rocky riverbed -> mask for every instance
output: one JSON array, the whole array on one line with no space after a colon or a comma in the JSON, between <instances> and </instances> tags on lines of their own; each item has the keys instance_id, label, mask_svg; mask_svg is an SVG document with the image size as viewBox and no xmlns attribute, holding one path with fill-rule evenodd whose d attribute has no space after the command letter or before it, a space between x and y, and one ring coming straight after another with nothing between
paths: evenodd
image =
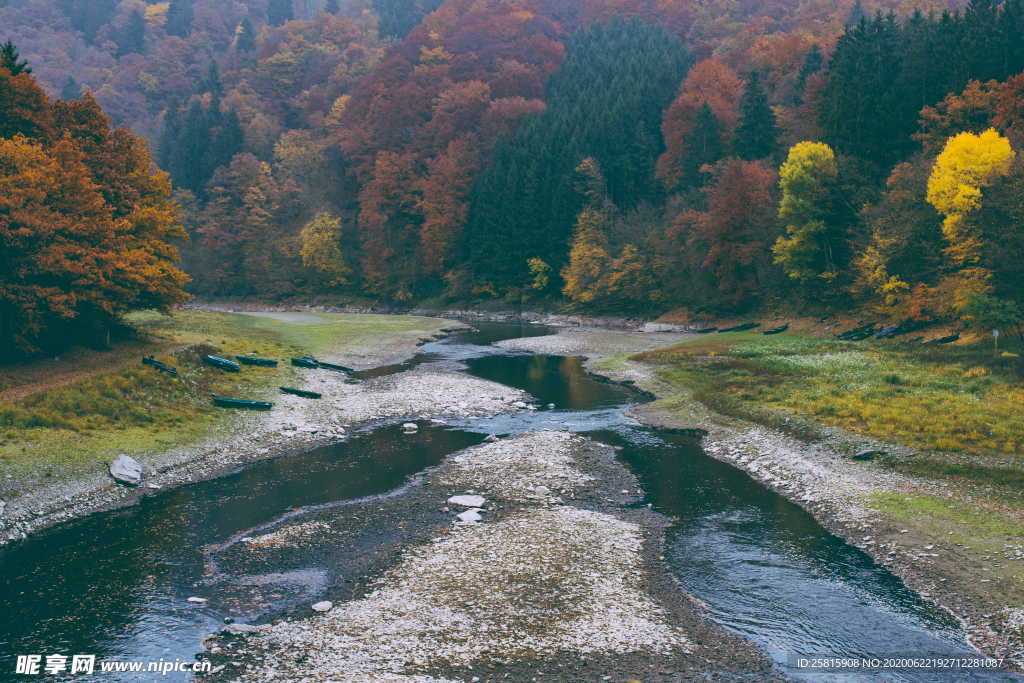
<instances>
[{"instance_id":1,"label":"rocky riverbed","mask_svg":"<svg viewBox=\"0 0 1024 683\"><path fill-rule=\"evenodd\" d=\"M218 679L267 681L309 679L351 680L604 679L671 680L686 677L738 678L756 673L759 679L772 678L771 667L752 645L713 626L668 576L662 564L664 518L648 509L630 507L640 493L634 478L616 459L612 448L566 432L539 431L470 448L451 457L399 496L365 503L367 510L351 507L294 518L272 532L275 543L256 539L230 561L256 563L281 550L275 544L345 543L345 528L359 524L363 513L372 510L377 524L422 528L417 538L380 563L381 571L350 600L338 599L326 613L310 613L206 640ZM474 509L450 501L456 495L480 496L484 502ZM311 524L319 531L310 540Z\"/></svg>"}]
</instances>

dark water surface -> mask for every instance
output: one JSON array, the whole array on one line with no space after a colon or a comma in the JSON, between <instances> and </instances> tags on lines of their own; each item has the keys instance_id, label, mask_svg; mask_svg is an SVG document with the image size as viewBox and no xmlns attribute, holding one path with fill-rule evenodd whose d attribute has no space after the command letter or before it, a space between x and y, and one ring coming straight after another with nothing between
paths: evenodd
<instances>
[{"instance_id":1,"label":"dark water surface","mask_svg":"<svg viewBox=\"0 0 1024 683\"><path fill-rule=\"evenodd\" d=\"M421 363L465 363L468 373L526 390L536 398L538 410L421 429L415 436L402 435L396 425L361 430L344 442L302 454L255 463L227 476L148 496L134 506L69 522L0 549L0 679L13 678L15 654L97 654L97 658L190 659L199 649L200 638L219 629L226 613L185 602L190 595L212 596L202 573L211 548L223 547L311 506L328 506L400 490L410 477L492 433L511 434L548 428L576 431L621 448L621 457L642 481L647 503L675 520L668 534L667 561L688 591L706 603L717 622L754 640L791 675L799 673L785 666L790 655L970 654L955 621L925 603L862 552L825 531L811 516L734 468L704 455L696 441L639 425L622 414L625 406L642 400L636 391L589 377L579 359L505 352L490 345L497 340L548 333L542 326L480 325L481 331L425 345L415 361L362 374L366 377L397 372ZM309 604L340 580L335 566L310 559L309 567L282 569L277 580L294 584L279 601L266 603L263 613ZM230 614L243 622L259 619L259 608ZM960 673L945 678L923 677L919 680L966 680Z\"/></svg>"}]
</instances>

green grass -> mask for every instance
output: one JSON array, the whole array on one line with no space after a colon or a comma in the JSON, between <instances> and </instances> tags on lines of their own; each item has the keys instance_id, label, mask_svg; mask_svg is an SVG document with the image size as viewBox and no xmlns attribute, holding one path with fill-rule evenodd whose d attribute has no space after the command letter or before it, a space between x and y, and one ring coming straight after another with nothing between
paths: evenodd
<instances>
[{"instance_id":1,"label":"green grass","mask_svg":"<svg viewBox=\"0 0 1024 683\"><path fill-rule=\"evenodd\" d=\"M939 572L952 580L953 585L946 584L945 590L967 595L987 609L997 610L1007 605L1020 605L1024 599L1024 562L1014 559L1012 548L1020 546L1024 535L1024 519L991 505L982 506L975 502L932 495L886 492L869 495L867 502L893 530L908 530L908 535L898 534L895 539L912 538L917 547L933 544L942 550L934 561Z\"/></svg>"},{"instance_id":2,"label":"green grass","mask_svg":"<svg viewBox=\"0 0 1024 683\"><path fill-rule=\"evenodd\" d=\"M793 334L770 337L747 333L698 338L632 357L656 366L662 380L691 389L694 398L721 413L780 427L812 439L821 423L911 446L921 450L1009 458L1010 467L953 463L933 457L885 461L897 469L935 476L951 476L1003 485L1017 485L1020 479L1017 463L1024 467L1024 384L1018 376L1017 359L994 357L990 351L970 349L925 349L895 344L850 343Z\"/></svg>"},{"instance_id":3,"label":"green grass","mask_svg":"<svg viewBox=\"0 0 1024 683\"><path fill-rule=\"evenodd\" d=\"M211 393L257 399L275 396L277 386L296 376L287 359L300 354L343 353L368 348L388 348L399 340L437 332L437 320L399 316L293 314L275 318L183 310L170 318L151 312L131 314L128 322L155 341L154 348L175 349L157 357L179 369L177 379L140 364L41 390L18 399L0 401L0 469L26 481L73 477L82 472L97 471L117 453L145 455L196 442L220 429L229 429L236 414L210 406ZM244 367L241 373L227 373L205 365L200 357L207 352L222 355L251 354L284 360L279 368Z\"/></svg>"}]
</instances>

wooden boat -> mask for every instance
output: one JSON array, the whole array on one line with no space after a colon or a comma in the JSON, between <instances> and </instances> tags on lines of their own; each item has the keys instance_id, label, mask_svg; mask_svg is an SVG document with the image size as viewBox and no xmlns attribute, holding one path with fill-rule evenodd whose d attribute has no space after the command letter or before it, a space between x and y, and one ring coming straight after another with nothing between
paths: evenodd
<instances>
[{"instance_id":1,"label":"wooden boat","mask_svg":"<svg viewBox=\"0 0 1024 683\"><path fill-rule=\"evenodd\" d=\"M156 359L152 356L147 356L142 359L142 363L153 367L159 371L163 372L173 377L177 377L178 375L177 369L167 365Z\"/></svg>"},{"instance_id":2,"label":"wooden boat","mask_svg":"<svg viewBox=\"0 0 1024 683\"><path fill-rule=\"evenodd\" d=\"M896 336L898 333L899 327L895 325L890 325L885 327L874 335L874 339L879 340L884 339Z\"/></svg>"},{"instance_id":3,"label":"wooden boat","mask_svg":"<svg viewBox=\"0 0 1024 683\"><path fill-rule=\"evenodd\" d=\"M934 339L924 342L924 344L929 345L941 345L951 343L957 341L960 337L959 333L954 333L956 334L946 336L939 338Z\"/></svg>"},{"instance_id":4,"label":"wooden boat","mask_svg":"<svg viewBox=\"0 0 1024 683\"><path fill-rule=\"evenodd\" d=\"M875 333L876 328L874 323L869 323L846 331L837 335L837 340L856 341L862 340Z\"/></svg>"},{"instance_id":5,"label":"wooden boat","mask_svg":"<svg viewBox=\"0 0 1024 683\"><path fill-rule=\"evenodd\" d=\"M236 359L242 364L249 365L267 367L276 367L279 365L277 360L255 357L239 355L235 355Z\"/></svg>"},{"instance_id":6,"label":"wooden boat","mask_svg":"<svg viewBox=\"0 0 1024 683\"><path fill-rule=\"evenodd\" d=\"M322 398L322 394L316 392L299 389L297 388L280 386L279 388L281 392L305 398L314 399L318 399Z\"/></svg>"},{"instance_id":7,"label":"wooden boat","mask_svg":"<svg viewBox=\"0 0 1024 683\"><path fill-rule=\"evenodd\" d=\"M235 372L240 372L240 365L236 362L221 357L207 354L203 356L203 361L210 365L226 371Z\"/></svg>"},{"instance_id":8,"label":"wooden boat","mask_svg":"<svg viewBox=\"0 0 1024 683\"><path fill-rule=\"evenodd\" d=\"M760 323L754 322L746 323L718 330L719 333L735 332L746 331L760 326Z\"/></svg>"},{"instance_id":9,"label":"wooden boat","mask_svg":"<svg viewBox=\"0 0 1024 683\"><path fill-rule=\"evenodd\" d=\"M352 373L356 371L351 368L336 364L329 363L321 361L317 361L320 368L328 369L348 373Z\"/></svg>"},{"instance_id":10,"label":"wooden boat","mask_svg":"<svg viewBox=\"0 0 1024 683\"><path fill-rule=\"evenodd\" d=\"M274 404L267 401L257 401L244 399L223 397L214 396L212 399L214 405L219 407L258 410L270 410Z\"/></svg>"},{"instance_id":11,"label":"wooden boat","mask_svg":"<svg viewBox=\"0 0 1024 683\"><path fill-rule=\"evenodd\" d=\"M307 368L315 369L320 367L320 363L311 357L307 356L300 358L292 358L291 363L293 366Z\"/></svg>"},{"instance_id":12,"label":"wooden boat","mask_svg":"<svg viewBox=\"0 0 1024 683\"><path fill-rule=\"evenodd\" d=\"M768 330L761 331L763 335L775 335L784 332L789 329L789 325L790 324L786 323L782 325Z\"/></svg>"}]
</instances>

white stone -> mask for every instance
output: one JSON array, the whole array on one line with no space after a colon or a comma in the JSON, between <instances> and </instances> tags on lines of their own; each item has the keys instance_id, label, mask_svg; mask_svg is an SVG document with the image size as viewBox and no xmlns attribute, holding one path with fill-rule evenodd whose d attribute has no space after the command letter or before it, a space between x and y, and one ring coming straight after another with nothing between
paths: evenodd
<instances>
[{"instance_id":1,"label":"white stone","mask_svg":"<svg viewBox=\"0 0 1024 683\"><path fill-rule=\"evenodd\" d=\"M138 485L141 481L143 472L143 468L141 464L133 458L125 454L121 454L110 464L109 469L110 475L117 481L124 484L133 486Z\"/></svg>"},{"instance_id":2,"label":"white stone","mask_svg":"<svg viewBox=\"0 0 1024 683\"><path fill-rule=\"evenodd\" d=\"M481 521L482 517L479 513L481 511L477 508L473 508L460 513L457 517L462 523L475 523Z\"/></svg>"},{"instance_id":3,"label":"white stone","mask_svg":"<svg viewBox=\"0 0 1024 683\"><path fill-rule=\"evenodd\" d=\"M319 601L321 602L314 603L311 607L314 611L321 612L326 612L333 608L333 603L329 601Z\"/></svg>"},{"instance_id":4,"label":"white stone","mask_svg":"<svg viewBox=\"0 0 1024 683\"><path fill-rule=\"evenodd\" d=\"M404 423L402 426L403 430L407 432L413 432L418 431L418 425L415 423Z\"/></svg>"},{"instance_id":5,"label":"white stone","mask_svg":"<svg viewBox=\"0 0 1024 683\"><path fill-rule=\"evenodd\" d=\"M526 409L527 405L524 401L518 400L512 403L513 407L521 409Z\"/></svg>"},{"instance_id":6,"label":"white stone","mask_svg":"<svg viewBox=\"0 0 1024 683\"><path fill-rule=\"evenodd\" d=\"M478 508L482 506L485 501L484 497L477 495L457 495L450 497L446 503L463 506L469 508Z\"/></svg>"},{"instance_id":7,"label":"white stone","mask_svg":"<svg viewBox=\"0 0 1024 683\"><path fill-rule=\"evenodd\" d=\"M486 442L491 443L496 442L499 440L497 436L493 434L489 434L484 440Z\"/></svg>"},{"instance_id":8,"label":"white stone","mask_svg":"<svg viewBox=\"0 0 1024 683\"><path fill-rule=\"evenodd\" d=\"M197 604L205 604L209 601L205 598L192 596L192 597L187 598L187 602Z\"/></svg>"}]
</instances>

